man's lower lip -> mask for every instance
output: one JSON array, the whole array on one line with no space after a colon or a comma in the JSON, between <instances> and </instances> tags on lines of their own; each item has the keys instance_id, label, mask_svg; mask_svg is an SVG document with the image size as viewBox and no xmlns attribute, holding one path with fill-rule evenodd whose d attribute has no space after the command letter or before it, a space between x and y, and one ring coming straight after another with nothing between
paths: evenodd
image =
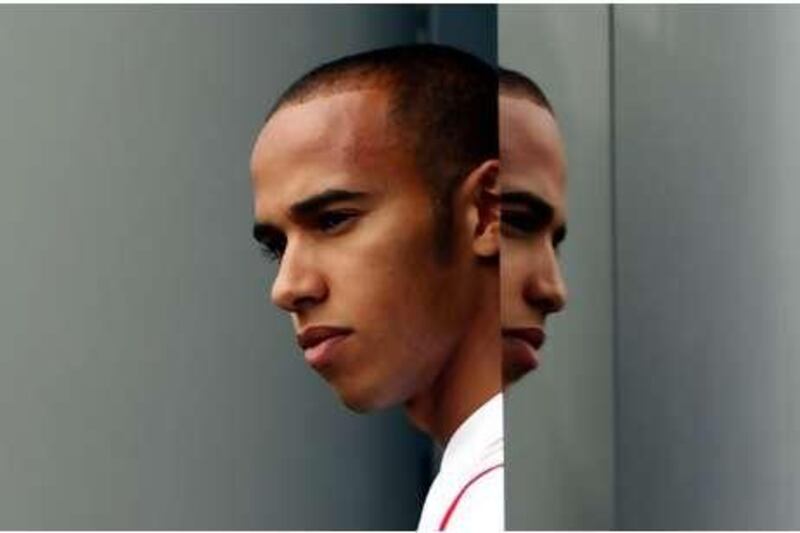
<instances>
[{"instance_id":1,"label":"man's lower lip","mask_svg":"<svg viewBox=\"0 0 800 533\"><path fill-rule=\"evenodd\" d=\"M503 336L503 357L508 360L508 364L513 364L514 366L523 368L527 371L535 370L539 366L538 352L533 346L523 339L511 336Z\"/></svg>"},{"instance_id":2,"label":"man's lower lip","mask_svg":"<svg viewBox=\"0 0 800 533\"><path fill-rule=\"evenodd\" d=\"M316 345L304 351L304 357L307 363L314 369L320 369L330 364L334 359L335 352L334 348L338 343L346 338L349 334L342 333L328 338Z\"/></svg>"}]
</instances>

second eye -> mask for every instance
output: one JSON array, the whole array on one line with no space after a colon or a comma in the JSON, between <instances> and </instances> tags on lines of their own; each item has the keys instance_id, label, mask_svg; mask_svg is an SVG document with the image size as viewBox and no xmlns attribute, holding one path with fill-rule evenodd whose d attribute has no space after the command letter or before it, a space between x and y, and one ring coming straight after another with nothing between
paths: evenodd
<instances>
[{"instance_id":1,"label":"second eye","mask_svg":"<svg viewBox=\"0 0 800 533\"><path fill-rule=\"evenodd\" d=\"M318 229L324 232L334 232L339 229L340 229L357 216L357 213L350 211L327 211L319 214L315 220L315 224Z\"/></svg>"},{"instance_id":2,"label":"second eye","mask_svg":"<svg viewBox=\"0 0 800 533\"><path fill-rule=\"evenodd\" d=\"M501 214L501 219L502 225L506 228L520 233L529 234L535 232L541 223L541 219L529 211L509 210L504 210Z\"/></svg>"}]
</instances>

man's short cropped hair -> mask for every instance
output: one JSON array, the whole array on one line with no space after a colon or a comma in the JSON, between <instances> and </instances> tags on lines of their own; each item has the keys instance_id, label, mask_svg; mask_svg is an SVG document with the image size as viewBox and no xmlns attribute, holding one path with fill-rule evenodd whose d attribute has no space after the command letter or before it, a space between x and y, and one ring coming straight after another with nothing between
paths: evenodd
<instances>
[{"instance_id":1,"label":"man's short cropped hair","mask_svg":"<svg viewBox=\"0 0 800 533\"><path fill-rule=\"evenodd\" d=\"M510 96L527 99L544 108L554 115L554 111L552 106L544 92L537 83L527 76L519 72L507 68L499 67L499 89L501 94L506 94Z\"/></svg>"},{"instance_id":2,"label":"man's short cropped hair","mask_svg":"<svg viewBox=\"0 0 800 533\"><path fill-rule=\"evenodd\" d=\"M267 121L279 109L318 97L359 89L384 88L389 92L390 120L397 126L396 131L408 145L421 175L430 188L436 228L437 247L447 256L452 225L452 195L469 172L485 161L499 158L497 98L499 94L496 68L466 52L443 45L423 44L384 48L341 58L315 68L290 86L282 95L267 116Z\"/></svg>"}]
</instances>

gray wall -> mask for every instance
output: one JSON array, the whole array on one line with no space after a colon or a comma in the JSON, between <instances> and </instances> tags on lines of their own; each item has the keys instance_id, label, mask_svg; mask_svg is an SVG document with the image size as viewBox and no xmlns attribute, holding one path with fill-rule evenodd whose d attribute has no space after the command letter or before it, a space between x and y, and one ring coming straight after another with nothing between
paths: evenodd
<instances>
[{"instance_id":1,"label":"gray wall","mask_svg":"<svg viewBox=\"0 0 800 533\"><path fill-rule=\"evenodd\" d=\"M571 296L565 312L549 319L549 337L541 367L512 389L506 396L507 526L511 529L605 529L613 525L612 276L608 11L606 6L502 5L498 8L499 64L524 72L540 83L555 107L565 141L568 163L568 216L569 236L563 248L563 270Z\"/></svg>"},{"instance_id":2,"label":"gray wall","mask_svg":"<svg viewBox=\"0 0 800 533\"><path fill-rule=\"evenodd\" d=\"M800 525L800 361L798 357L800 304L800 248L798 244L800 181L800 106L800 9L795 6L624 6L615 8L616 238L619 319L617 443L619 451L617 497L620 527L638 529L797 529Z\"/></svg>"},{"instance_id":3,"label":"gray wall","mask_svg":"<svg viewBox=\"0 0 800 533\"><path fill-rule=\"evenodd\" d=\"M261 261L249 237L252 220L248 165L250 147L270 100L291 80L320 61L357 50L414 40L419 16L412 8L352 6L108 7L0 6L0 481L0 528L22 529L413 528L427 474L428 446L409 430L400 412L361 418L347 413L304 363L293 343L289 321L269 305L266 291L273 272Z\"/></svg>"}]
</instances>

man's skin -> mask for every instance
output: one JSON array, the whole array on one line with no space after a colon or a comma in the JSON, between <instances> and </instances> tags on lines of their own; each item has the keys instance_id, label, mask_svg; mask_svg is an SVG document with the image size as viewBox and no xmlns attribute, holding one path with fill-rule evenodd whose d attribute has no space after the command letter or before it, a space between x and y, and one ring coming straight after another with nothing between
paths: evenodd
<instances>
[{"instance_id":1,"label":"man's skin","mask_svg":"<svg viewBox=\"0 0 800 533\"><path fill-rule=\"evenodd\" d=\"M566 303L566 287L560 271L558 256L558 246L566 235L565 189L565 157L558 126L550 111L527 98L503 93L502 86L499 101L501 170L502 242L501 269L501 308L503 335L503 384L507 387L538 366L540 348L544 341L545 322L548 315L560 311Z\"/></svg>"},{"instance_id":2,"label":"man's skin","mask_svg":"<svg viewBox=\"0 0 800 533\"><path fill-rule=\"evenodd\" d=\"M280 266L270 294L274 303L289 313L307 362L331 385L346 406L360 412L403 404L413 424L444 445L461 423L476 409L501 390L500 361L501 354L498 269L496 259L499 252L498 160L489 160L471 170L453 197L452 251L444 261L435 242L430 192L409 148L410 132L399 131L388 119L389 89L378 86L316 96L278 109L261 131L251 156L256 238L279 256Z\"/></svg>"}]
</instances>

